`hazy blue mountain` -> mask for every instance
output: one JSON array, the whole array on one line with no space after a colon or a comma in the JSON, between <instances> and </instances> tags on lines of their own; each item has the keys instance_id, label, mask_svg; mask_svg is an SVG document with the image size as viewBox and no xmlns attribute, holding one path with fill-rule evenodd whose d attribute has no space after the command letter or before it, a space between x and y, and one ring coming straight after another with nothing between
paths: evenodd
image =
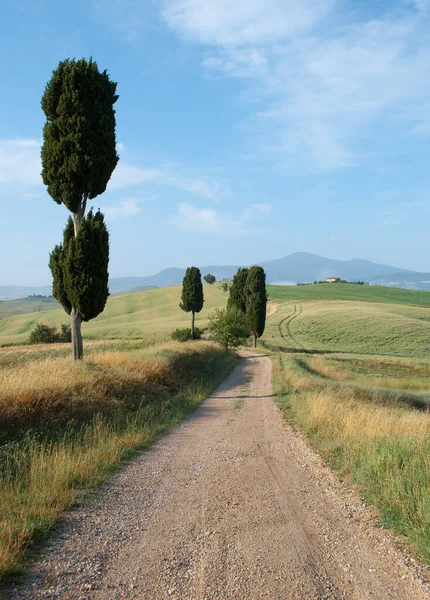
<instances>
[{"instance_id":1,"label":"hazy blue mountain","mask_svg":"<svg viewBox=\"0 0 430 600\"><path fill-rule=\"evenodd\" d=\"M7 300L24 298L30 295L37 294L37 295L50 296L52 293L52 285L46 286L8 286L0 285L0 300Z\"/></svg>"},{"instance_id":2,"label":"hazy blue mountain","mask_svg":"<svg viewBox=\"0 0 430 600\"><path fill-rule=\"evenodd\" d=\"M265 269L268 283L289 284L313 282L315 280L323 280L328 277L338 277L350 281L360 280L381 285L394 285L398 287L411 287L419 289L427 289L426 284L419 283L427 279L430 281L430 276L386 265L379 264L360 259L345 261L329 259L310 253L295 253L279 259L258 263ZM160 287L181 284L186 269L170 268L154 275L138 278L131 278L111 279L110 284L111 293L140 286L151 286ZM208 265L200 268L203 277L207 273L214 274L218 281L225 279L231 279L239 266L230 266Z\"/></svg>"},{"instance_id":3,"label":"hazy blue mountain","mask_svg":"<svg viewBox=\"0 0 430 600\"><path fill-rule=\"evenodd\" d=\"M164 287L181 283L186 269L174 268L168 268L154 275L141 277L130 277L114 278L109 280L109 289L111 294L139 287Z\"/></svg>"},{"instance_id":4,"label":"hazy blue mountain","mask_svg":"<svg viewBox=\"0 0 430 600\"><path fill-rule=\"evenodd\" d=\"M409 271L360 259L354 259L347 261L335 260L308 253L295 253L279 259L260 263L266 271L267 281L271 283L307 283L316 280L323 280L329 277L337 277L350 281L362 280L370 282L378 278L383 279L393 273L410 273Z\"/></svg>"},{"instance_id":5,"label":"hazy blue mountain","mask_svg":"<svg viewBox=\"0 0 430 600\"><path fill-rule=\"evenodd\" d=\"M329 259L314 254L301 252L288 255L279 259L258 263L265 269L267 277L267 283L290 284L313 282L315 280L323 280L328 277L337 277L350 281L364 281L376 285L386 285L411 289L423 289L430 290L430 273L421 273L356 258L346 261ZM185 273L185 269L172 267L163 270L156 274L142 277L132 277L112 278L109 282L110 293L115 294L140 288L151 287L162 287L181 284ZM0 286L0 299L13 299L20 298L33 294L49 295L52 291L50 286L39 287L21 286ZM200 268L203 277L207 273L214 274L218 281L225 279L231 279L239 266L230 266L208 265Z\"/></svg>"},{"instance_id":6,"label":"hazy blue mountain","mask_svg":"<svg viewBox=\"0 0 430 600\"><path fill-rule=\"evenodd\" d=\"M143 287L163 287L181 284L186 271L186 269L176 268L168 268L154 275L141 277L136 277L114 278L109 281L109 289L111 294L115 294L122 291L128 291ZM209 273L214 275L218 281L225 279L231 279L239 266L227 266L227 267L211 265L200 269L203 276Z\"/></svg>"}]
</instances>

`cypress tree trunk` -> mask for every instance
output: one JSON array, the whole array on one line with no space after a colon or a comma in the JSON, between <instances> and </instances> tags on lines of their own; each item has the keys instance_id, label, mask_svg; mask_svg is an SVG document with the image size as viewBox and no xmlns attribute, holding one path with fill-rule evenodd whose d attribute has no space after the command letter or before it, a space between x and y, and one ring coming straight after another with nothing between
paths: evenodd
<instances>
[{"instance_id":1,"label":"cypress tree trunk","mask_svg":"<svg viewBox=\"0 0 430 600\"><path fill-rule=\"evenodd\" d=\"M255 332L253 335L253 348L256 348L257 344L257 335Z\"/></svg>"},{"instance_id":2,"label":"cypress tree trunk","mask_svg":"<svg viewBox=\"0 0 430 600\"><path fill-rule=\"evenodd\" d=\"M83 343L81 329L81 316L76 309L72 306L71 317L72 350L72 352L74 361L83 360ZM77 236L81 222L85 212L87 202L88 194L85 194L78 212L73 214L74 232L75 237Z\"/></svg>"},{"instance_id":3,"label":"cypress tree trunk","mask_svg":"<svg viewBox=\"0 0 430 600\"><path fill-rule=\"evenodd\" d=\"M83 356L83 345L81 329L81 315L77 312L75 308L72 308L71 315L71 324L72 346L73 360L82 360Z\"/></svg>"},{"instance_id":4,"label":"cypress tree trunk","mask_svg":"<svg viewBox=\"0 0 430 600\"><path fill-rule=\"evenodd\" d=\"M195 311L192 311L192 315L191 330L191 339L194 339L194 335L195 321Z\"/></svg>"}]
</instances>

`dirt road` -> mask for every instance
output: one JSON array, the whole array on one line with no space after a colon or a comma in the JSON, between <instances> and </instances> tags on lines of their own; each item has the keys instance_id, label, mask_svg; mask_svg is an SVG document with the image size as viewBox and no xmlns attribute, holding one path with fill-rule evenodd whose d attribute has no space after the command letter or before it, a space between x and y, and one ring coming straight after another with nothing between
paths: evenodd
<instances>
[{"instance_id":1,"label":"dirt road","mask_svg":"<svg viewBox=\"0 0 430 600\"><path fill-rule=\"evenodd\" d=\"M409 600L430 598L429 589L420 579L418 570L393 547L386 533L373 527L371 510L365 507L354 493L345 489L307 446L302 437L284 424L272 397L270 359L245 352L241 364L215 393L185 422L126 467L98 492L91 503L69 514L55 539L32 568L25 585L7 597L15 599L107 600L140 599L232 600L271 599L341 599Z\"/></svg>"}]
</instances>

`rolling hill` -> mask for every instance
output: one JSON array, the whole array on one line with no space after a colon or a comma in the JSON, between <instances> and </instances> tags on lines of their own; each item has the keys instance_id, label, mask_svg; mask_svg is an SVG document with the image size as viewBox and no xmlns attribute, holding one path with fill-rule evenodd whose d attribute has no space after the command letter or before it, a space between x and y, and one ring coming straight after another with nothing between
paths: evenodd
<instances>
[{"instance_id":1,"label":"rolling hill","mask_svg":"<svg viewBox=\"0 0 430 600\"><path fill-rule=\"evenodd\" d=\"M422 273L376 263L367 260L357 259L346 261L329 259L310 253L301 252L291 254L279 259L258 263L265 269L267 277L267 284L285 284L308 283L318 280L323 280L327 277L337 277L350 281L365 281L373 285L389 286L410 289L430 290L430 273ZM141 277L131 277L111 278L109 282L110 294L115 294L143 287L164 287L181 284L185 273L185 268L167 268L153 275ZM52 291L50 286L38 287L0 286L0 299L17 299L34 293L38 294L49 295ZM231 279L239 265L229 266L209 265L200 267L203 276L208 273L214 274L218 281L225 279Z\"/></svg>"},{"instance_id":2,"label":"rolling hill","mask_svg":"<svg viewBox=\"0 0 430 600\"><path fill-rule=\"evenodd\" d=\"M402 305L364 302L319 300L288 303L281 302L275 315L269 318L263 338L269 345L293 351L329 354L333 352L345 354L361 354L424 358L430 355L430 312L427 308Z\"/></svg>"},{"instance_id":3,"label":"rolling hill","mask_svg":"<svg viewBox=\"0 0 430 600\"><path fill-rule=\"evenodd\" d=\"M190 315L182 311L179 307L181 287L177 286L110 298L103 313L93 320L83 324L82 329L84 339L138 339L152 337L157 340L166 339L175 328L189 326L191 319ZM27 313L0 320L0 345L22 343L27 339L29 334L38 322L59 327L63 323L69 323L69 318L63 309L44 312ZM227 294L215 286L204 285L205 301L203 310L196 317L196 326L201 327L207 325L207 316L217 308L224 308L227 298Z\"/></svg>"}]
</instances>

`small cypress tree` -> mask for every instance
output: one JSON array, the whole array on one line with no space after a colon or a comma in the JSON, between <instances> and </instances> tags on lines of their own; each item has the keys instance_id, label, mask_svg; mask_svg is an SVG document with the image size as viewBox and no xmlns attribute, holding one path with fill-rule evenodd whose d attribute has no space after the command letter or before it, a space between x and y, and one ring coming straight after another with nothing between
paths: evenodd
<instances>
[{"instance_id":1,"label":"small cypress tree","mask_svg":"<svg viewBox=\"0 0 430 600\"><path fill-rule=\"evenodd\" d=\"M264 333L266 317L266 309L267 297L265 280L266 276L263 268L259 266L252 266L249 270L245 288L246 304L246 320L249 332L253 337L253 347L256 347L257 340Z\"/></svg>"},{"instance_id":2,"label":"small cypress tree","mask_svg":"<svg viewBox=\"0 0 430 600\"><path fill-rule=\"evenodd\" d=\"M108 287L109 237L102 213L98 211L94 214L92 210L82 219L77 236L73 237L73 221L70 216L63 235L63 244L57 245L51 253L49 264L53 278L53 294L69 315L74 309L79 316L80 321L87 321L95 317L103 311L109 294ZM75 337L74 353L81 357L83 353L82 338Z\"/></svg>"},{"instance_id":3,"label":"small cypress tree","mask_svg":"<svg viewBox=\"0 0 430 600\"><path fill-rule=\"evenodd\" d=\"M98 314L96 306L104 305L104 283L98 289L102 296L93 300L94 307L89 310L89 299L82 300L85 293L84 289L71 290L71 285L87 285L90 270L80 276L76 267L72 278L72 266L68 264L68 285L64 285L60 271L66 254L68 263L74 260L88 269L91 259L95 265L105 265L106 245L102 245L102 257L95 256L100 247L87 232L78 245L73 245L69 254L70 237L77 237L85 214L88 199L93 199L104 192L119 159L116 152L115 113L113 107L117 100L116 90L117 84L110 79L106 71L100 72L95 61L68 59L59 63L46 87L41 101L41 105L46 117L43 133L44 140L41 152L42 164L42 177L50 195L57 204L64 204L72 214L72 223L67 226L67 243L63 242L63 255L57 246L51 254L55 294L71 317L73 357L77 360L83 357L82 345L81 320L87 320L89 314ZM87 223L86 228L98 227L95 222L101 217L94 217ZM85 306L85 314L80 313L81 308L76 303L78 298ZM102 279L107 277L107 267ZM97 287L91 286L92 294ZM88 251L94 254L84 256Z\"/></svg>"},{"instance_id":4,"label":"small cypress tree","mask_svg":"<svg viewBox=\"0 0 430 600\"><path fill-rule=\"evenodd\" d=\"M246 314L246 300L245 291L246 283L249 271L249 268L239 268L233 278L231 286L230 286L228 302L227 303L227 309L235 308L241 311L242 313Z\"/></svg>"},{"instance_id":5,"label":"small cypress tree","mask_svg":"<svg viewBox=\"0 0 430 600\"><path fill-rule=\"evenodd\" d=\"M183 280L181 301L179 307L186 312L192 312L191 333L191 338L194 339L194 334L195 314L202 310L204 301L203 292L203 286L201 280L201 271L196 267L188 267Z\"/></svg>"}]
</instances>

